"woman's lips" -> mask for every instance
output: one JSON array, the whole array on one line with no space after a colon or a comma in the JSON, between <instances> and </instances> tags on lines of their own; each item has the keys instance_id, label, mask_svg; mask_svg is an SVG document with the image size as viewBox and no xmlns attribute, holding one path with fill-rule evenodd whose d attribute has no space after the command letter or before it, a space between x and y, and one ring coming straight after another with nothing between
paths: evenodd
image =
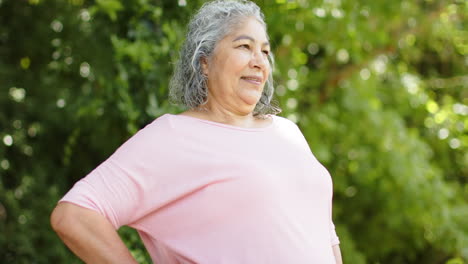
<instances>
[{"instance_id":1,"label":"woman's lips","mask_svg":"<svg viewBox=\"0 0 468 264\"><path fill-rule=\"evenodd\" d=\"M262 83L262 78L257 76L244 76L242 77L241 78L241 79L252 84L257 85L261 85Z\"/></svg>"}]
</instances>

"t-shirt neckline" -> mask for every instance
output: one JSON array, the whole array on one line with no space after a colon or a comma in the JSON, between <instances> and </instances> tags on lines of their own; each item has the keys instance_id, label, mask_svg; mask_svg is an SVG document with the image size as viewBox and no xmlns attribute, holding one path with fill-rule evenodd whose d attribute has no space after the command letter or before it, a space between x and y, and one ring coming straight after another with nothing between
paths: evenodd
<instances>
[{"instance_id":1,"label":"t-shirt neckline","mask_svg":"<svg viewBox=\"0 0 468 264\"><path fill-rule=\"evenodd\" d=\"M169 114L168 112L167 116L174 118L186 119L196 121L210 125L224 128L243 131L254 132L259 132L267 130L273 127L275 122L275 120L274 115L269 115L270 119L271 117L271 122L267 125L263 127L247 128L222 123L208 120L190 116L177 114Z\"/></svg>"}]
</instances>

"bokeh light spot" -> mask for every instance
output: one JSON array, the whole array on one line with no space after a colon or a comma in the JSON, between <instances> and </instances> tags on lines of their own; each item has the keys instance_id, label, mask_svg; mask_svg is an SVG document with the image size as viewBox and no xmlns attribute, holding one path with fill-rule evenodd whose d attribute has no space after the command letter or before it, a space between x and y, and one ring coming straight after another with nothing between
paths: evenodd
<instances>
[{"instance_id":1,"label":"bokeh light spot","mask_svg":"<svg viewBox=\"0 0 468 264\"><path fill-rule=\"evenodd\" d=\"M310 43L307 48L308 52L312 55L314 55L318 53L319 49L319 48L318 44L314 43Z\"/></svg>"},{"instance_id":2,"label":"bokeh light spot","mask_svg":"<svg viewBox=\"0 0 468 264\"><path fill-rule=\"evenodd\" d=\"M20 120L14 120L12 123L13 127L16 129L21 129L22 127L22 121Z\"/></svg>"},{"instance_id":3,"label":"bokeh light spot","mask_svg":"<svg viewBox=\"0 0 468 264\"><path fill-rule=\"evenodd\" d=\"M282 43L283 45L288 46L292 43L292 37L289 35L287 34L283 36Z\"/></svg>"},{"instance_id":4,"label":"bokeh light spot","mask_svg":"<svg viewBox=\"0 0 468 264\"><path fill-rule=\"evenodd\" d=\"M295 109L297 107L298 103L296 99L294 98L288 98L287 103L286 102L287 107L291 109Z\"/></svg>"},{"instance_id":5,"label":"bokeh light spot","mask_svg":"<svg viewBox=\"0 0 468 264\"><path fill-rule=\"evenodd\" d=\"M279 85L275 87L275 91L278 96L284 96L286 92L286 90L285 86L281 85Z\"/></svg>"},{"instance_id":6,"label":"bokeh light spot","mask_svg":"<svg viewBox=\"0 0 468 264\"><path fill-rule=\"evenodd\" d=\"M296 79L297 77L297 71L294 69L289 69L288 72L288 77L291 79Z\"/></svg>"},{"instance_id":7,"label":"bokeh light spot","mask_svg":"<svg viewBox=\"0 0 468 264\"><path fill-rule=\"evenodd\" d=\"M25 89L21 88L13 87L11 87L9 91L9 93L13 100L17 102L23 102L25 97L26 93Z\"/></svg>"},{"instance_id":8,"label":"bokeh light spot","mask_svg":"<svg viewBox=\"0 0 468 264\"><path fill-rule=\"evenodd\" d=\"M5 135L3 138L3 143L7 146L11 146L13 143L13 139L11 135Z\"/></svg>"},{"instance_id":9,"label":"bokeh light spot","mask_svg":"<svg viewBox=\"0 0 468 264\"><path fill-rule=\"evenodd\" d=\"M25 224L27 221L27 219L25 215L21 214L18 218L18 222L21 224Z\"/></svg>"},{"instance_id":10,"label":"bokeh light spot","mask_svg":"<svg viewBox=\"0 0 468 264\"><path fill-rule=\"evenodd\" d=\"M294 114L290 114L287 116L287 120L288 119L293 122L296 123L298 122L298 118L296 114L292 113Z\"/></svg>"},{"instance_id":11,"label":"bokeh light spot","mask_svg":"<svg viewBox=\"0 0 468 264\"><path fill-rule=\"evenodd\" d=\"M54 20L53 22L52 20L51 27L54 31L58 33L62 31L63 29L63 25L60 21L56 20Z\"/></svg>"},{"instance_id":12,"label":"bokeh light spot","mask_svg":"<svg viewBox=\"0 0 468 264\"><path fill-rule=\"evenodd\" d=\"M343 17L344 15L343 11L339 9L334 8L333 10L332 8L331 14L333 17L339 19Z\"/></svg>"},{"instance_id":13,"label":"bokeh light spot","mask_svg":"<svg viewBox=\"0 0 468 264\"><path fill-rule=\"evenodd\" d=\"M26 69L28 69L31 63L31 61L29 57L24 57L22 58L21 58L20 62L21 68Z\"/></svg>"},{"instance_id":14,"label":"bokeh light spot","mask_svg":"<svg viewBox=\"0 0 468 264\"><path fill-rule=\"evenodd\" d=\"M24 146L23 147L23 153L28 156L32 156L33 154L33 148L31 146L27 145L26 145Z\"/></svg>"},{"instance_id":15,"label":"bokeh light spot","mask_svg":"<svg viewBox=\"0 0 468 264\"><path fill-rule=\"evenodd\" d=\"M460 147L461 145L461 143L459 139L455 138L454 138L449 141L449 145L452 149L456 149Z\"/></svg>"},{"instance_id":16,"label":"bokeh light spot","mask_svg":"<svg viewBox=\"0 0 468 264\"><path fill-rule=\"evenodd\" d=\"M89 77L90 73L90 66L87 62L83 62L82 64L81 62L80 69L80 75L84 78L85 78Z\"/></svg>"},{"instance_id":17,"label":"bokeh light spot","mask_svg":"<svg viewBox=\"0 0 468 264\"><path fill-rule=\"evenodd\" d=\"M430 113L434 114L435 113L439 110L439 107L435 101L431 100L429 100L426 104L426 110Z\"/></svg>"},{"instance_id":18,"label":"bokeh light spot","mask_svg":"<svg viewBox=\"0 0 468 264\"><path fill-rule=\"evenodd\" d=\"M10 164L8 160L7 159L3 159L0 163L1 168L5 170L8 170L10 166Z\"/></svg>"},{"instance_id":19,"label":"bokeh light spot","mask_svg":"<svg viewBox=\"0 0 468 264\"><path fill-rule=\"evenodd\" d=\"M66 59L64 60L67 65L71 65L73 62L73 58L71 57L66 57L68 58L64 58Z\"/></svg>"},{"instance_id":20,"label":"bokeh light spot","mask_svg":"<svg viewBox=\"0 0 468 264\"><path fill-rule=\"evenodd\" d=\"M51 42L52 46L57 47L61 45L61 39L57 38L53 39Z\"/></svg>"},{"instance_id":21,"label":"bokeh light spot","mask_svg":"<svg viewBox=\"0 0 468 264\"><path fill-rule=\"evenodd\" d=\"M368 80L370 78L371 74L369 70L370 69L365 68L360 71L360 76L362 80Z\"/></svg>"},{"instance_id":22,"label":"bokeh light spot","mask_svg":"<svg viewBox=\"0 0 468 264\"><path fill-rule=\"evenodd\" d=\"M88 22L91 18L89 11L87 9L83 9L81 10L79 15L81 19L85 22Z\"/></svg>"},{"instance_id":23,"label":"bokeh light spot","mask_svg":"<svg viewBox=\"0 0 468 264\"><path fill-rule=\"evenodd\" d=\"M439 139L444 140L442 139L446 139L449 135L449 130L445 128L443 128L438 131L438 135Z\"/></svg>"},{"instance_id":24,"label":"bokeh light spot","mask_svg":"<svg viewBox=\"0 0 468 264\"><path fill-rule=\"evenodd\" d=\"M353 186L350 186L345 189L345 194L347 197L351 197L355 196L357 192L357 188Z\"/></svg>"},{"instance_id":25,"label":"bokeh light spot","mask_svg":"<svg viewBox=\"0 0 468 264\"><path fill-rule=\"evenodd\" d=\"M57 100L56 104L58 108L62 108L66 105L66 101L62 98L61 98Z\"/></svg>"},{"instance_id":26,"label":"bokeh light spot","mask_svg":"<svg viewBox=\"0 0 468 264\"><path fill-rule=\"evenodd\" d=\"M349 54L347 50L345 49L341 49L339 50L338 51L336 57L338 62L342 63L343 64L347 63L349 60Z\"/></svg>"},{"instance_id":27,"label":"bokeh light spot","mask_svg":"<svg viewBox=\"0 0 468 264\"><path fill-rule=\"evenodd\" d=\"M287 86L289 90L294 91L298 89L299 85L298 81L296 79L292 79L287 81Z\"/></svg>"},{"instance_id":28,"label":"bokeh light spot","mask_svg":"<svg viewBox=\"0 0 468 264\"><path fill-rule=\"evenodd\" d=\"M468 115L468 106L467 106L463 104L457 103L455 103L452 107L454 112L457 114L462 115Z\"/></svg>"},{"instance_id":29,"label":"bokeh light spot","mask_svg":"<svg viewBox=\"0 0 468 264\"><path fill-rule=\"evenodd\" d=\"M326 10L322 8L314 8L313 11L314 14L318 17L322 18L326 16Z\"/></svg>"}]
</instances>

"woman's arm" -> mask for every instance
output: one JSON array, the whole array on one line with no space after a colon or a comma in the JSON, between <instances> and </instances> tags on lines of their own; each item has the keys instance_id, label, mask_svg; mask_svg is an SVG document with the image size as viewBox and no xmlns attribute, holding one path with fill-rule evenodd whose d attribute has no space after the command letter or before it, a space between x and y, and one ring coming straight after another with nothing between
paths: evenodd
<instances>
[{"instance_id":1,"label":"woman's arm","mask_svg":"<svg viewBox=\"0 0 468 264\"><path fill-rule=\"evenodd\" d=\"M58 204L52 213L51 218L51 223L52 227L66 245L79 257L87 263L137 263L127 248L110 222L102 215L92 210L88 209L67 202L63 202Z\"/></svg>"},{"instance_id":2,"label":"woman's arm","mask_svg":"<svg viewBox=\"0 0 468 264\"><path fill-rule=\"evenodd\" d=\"M334 255L335 256L336 264L342 264L343 262L342 263L342 258L340 249L339 244L332 246Z\"/></svg>"}]
</instances>

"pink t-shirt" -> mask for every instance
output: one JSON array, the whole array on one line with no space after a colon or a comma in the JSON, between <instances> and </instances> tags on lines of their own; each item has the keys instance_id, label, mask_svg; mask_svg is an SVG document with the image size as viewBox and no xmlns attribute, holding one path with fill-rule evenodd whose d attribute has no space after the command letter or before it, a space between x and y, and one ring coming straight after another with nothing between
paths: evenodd
<instances>
[{"instance_id":1,"label":"pink t-shirt","mask_svg":"<svg viewBox=\"0 0 468 264\"><path fill-rule=\"evenodd\" d=\"M322 264L335 263L332 246L339 243L331 217L332 183L329 173L314 157L304 137L296 125L285 118L272 116L273 122L265 128L241 128L186 116L166 114L145 127L120 147L115 153L79 182L62 198L61 202L68 202L97 211L106 217L116 229L124 225L130 226L138 231L154 263L195 263L232 264L267 263Z\"/></svg>"}]
</instances>

